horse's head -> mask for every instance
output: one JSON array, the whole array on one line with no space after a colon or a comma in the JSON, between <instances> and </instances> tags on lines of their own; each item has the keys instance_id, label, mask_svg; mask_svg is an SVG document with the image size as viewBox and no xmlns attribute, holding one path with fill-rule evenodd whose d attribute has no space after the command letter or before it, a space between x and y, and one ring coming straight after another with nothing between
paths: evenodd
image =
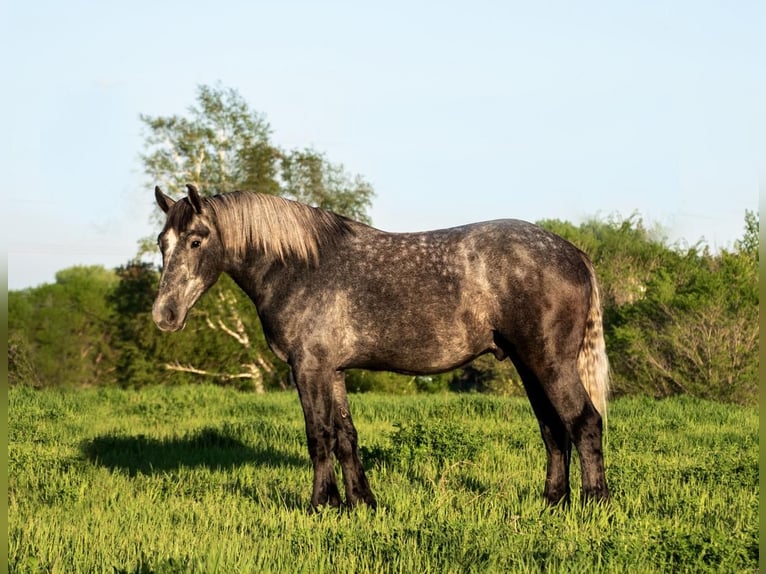
<instances>
[{"instance_id":1,"label":"horse's head","mask_svg":"<svg viewBox=\"0 0 766 574\"><path fill-rule=\"evenodd\" d=\"M158 293L152 309L153 320L162 331L178 331L184 327L188 312L200 297L216 282L222 271L223 252L219 235L209 216L208 210L194 185L187 185L189 197L176 201L163 194L159 187L155 188L156 201L167 217L165 225L157 240L162 254L163 264Z\"/></svg>"}]
</instances>

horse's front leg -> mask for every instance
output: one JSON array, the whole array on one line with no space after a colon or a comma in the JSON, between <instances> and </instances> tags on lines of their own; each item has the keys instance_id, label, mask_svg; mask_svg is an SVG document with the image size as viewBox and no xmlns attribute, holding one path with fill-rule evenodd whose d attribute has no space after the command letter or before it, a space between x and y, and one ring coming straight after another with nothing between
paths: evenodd
<instances>
[{"instance_id":1,"label":"horse's front leg","mask_svg":"<svg viewBox=\"0 0 766 574\"><path fill-rule=\"evenodd\" d=\"M336 430L335 453L342 468L346 494L346 503L352 507L361 501L374 509L378 506L371 490L359 457L357 432L353 423L346 393L344 372L336 372L333 378L334 422Z\"/></svg>"},{"instance_id":2,"label":"horse's front leg","mask_svg":"<svg viewBox=\"0 0 766 574\"><path fill-rule=\"evenodd\" d=\"M306 368L299 365L293 365L293 373L304 415L308 447L314 471L314 476L311 506L313 510L326 505L336 507L340 506L341 502L332 458L336 443L336 433L333 414L334 410L332 388L332 378L319 370Z\"/></svg>"}]
</instances>

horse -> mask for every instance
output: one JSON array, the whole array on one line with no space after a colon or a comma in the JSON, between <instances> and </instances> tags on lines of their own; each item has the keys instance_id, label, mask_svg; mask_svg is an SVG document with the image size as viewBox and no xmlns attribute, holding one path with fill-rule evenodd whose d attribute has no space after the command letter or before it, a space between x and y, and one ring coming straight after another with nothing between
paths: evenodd
<instances>
[{"instance_id":1,"label":"horse","mask_svg":"<svg viewBox=\"0 0 766 574\"><path fill-rule=\"evenodd\" d=\"M203 198L196 187L187 183L188 196L175 201L155 187L155 201L167 217L158 239L163 266L151 317L162 332L183 329L190 309L224 272L252 299L270 349L290 366L303 411L308 448L313 470L312 509L342 506L332 455L341 465L347 507L363 503L374 509L377 504L362 465L344 381L345 369L383 370L412 375L437 374L457 368L488 352L515 365L539 424L548 459L543 497L551 506L570 501L569 471L573 444L581 460L581 497L586 500L607 500L609 493L605 477L602 442L609 387L609 369L604 340L599 289L594 269L587 255L566 240L531 223L513 219L501 219L418 233L389 233L328 211L277 196L238 191Z\"/></svg>"}]
</instances>

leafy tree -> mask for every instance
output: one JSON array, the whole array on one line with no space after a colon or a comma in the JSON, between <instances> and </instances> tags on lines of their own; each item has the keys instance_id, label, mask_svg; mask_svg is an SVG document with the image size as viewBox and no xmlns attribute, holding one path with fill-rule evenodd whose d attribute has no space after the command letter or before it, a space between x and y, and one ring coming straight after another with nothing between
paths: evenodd
<instances>
[{"instance_id":1,"label":"leafy tree","mask_svg":"<svg viewBox=\"0 0 766 574\"><path fill-rule=\"evenodd\" d=\"M112 374L114 351L111 346L110 311L104 297L116 282L115 274L99 266L70 268L57 272L55 283L21 291L9 292L9 335L14 344L8 350L15 352L14 365L20 369L17 374L28 373L42 386L69 384L82 385L102 384L109 381Z\"/></svg>"},{"instance_id":2,"label":"leafy tree","mask_svg":"<svg viewBox=\"0 0 766 574\"><path fill-rule=\"evenodd\" d=\"M263 116L251 110L235 90L199 86L196 106L189 107L188 116L153 117L146 115L139 116L146 128L145 137L146 153L141 156L145 171L154 185L159 185L167 191L183 189L186 183L195 184L203 193L214 194L238 189L244 183L260 183L260 192L276 193L280 190L275 184L274 160L278 157L277 150L269 143L270 127Z\"/></svg>"},{"instance_id":3,"label":"leafy tree","mask_svg":"<svg viewBox=\"0 0 766 574\"><path fill-rule=\"evenodd\" d=\"M159 275L153 265L135 260L115 270L120 282L107 297L107 302L113 311L115 336L114 342L118 355L116 362L116 381L123 386L139 386L161 380L157 366L158 357L161 353L162 342L151 317L151 310L157 287Z\"/></svg>"},{"instance_id":4,"label":"leafy tree","mask_svg":"<svg viewBox=\"0 0 766 574\"><path fill-rule=\"evenodd\" d=\"M330 163L323 154L310 150L295 150L281 156L282 195L312 205L339 213L353 219L369 223L370 221L366 211L373 195L372 187L360 175L352 176L346 173L341 165Z\"/></svg>"},{"instance_id":5,"label":"leafy tree","mask_svg":"<svg viewBox=\"0 0 766 574\"><path fill-rule=\"evenodd\" d=\"M153 117L146 115L139 116L145 127L144 153L140 157L152 186L157 184L169 191L183 189L186 183L195 184L203 194L211 195L241 189L289 197L357 219L368 220L367 210L371 204L373 189L361 176L348 174L341 164L333 164L321 153L311 149L285 150L270 142L271 128L264 116L252 110L236 90L221 87L199 86L196 106L189 107L188 116Z\"/></svg>"},{"instance_id":6,"label":"leafy tree","mask_svg":"<svg viewBox=\"0 0 766 574\"><path fill-rule=\"evenodd\" d=\"M746 209L745 216L745 227L742 239L735 242L735 252L754 261L756 266L759 261L759 218L758 214Z\"/></svg>"},{"instance_id":7,"label":"leafy tree","mask_svg":"<svg viewBox=\"0 0 766 574\"><path fill-rule=\"evenodd\" d=\"M309 149L285 150L270 142L271 129L264 116L252 110L236 90L219 87L200 86L197 95L197 105L190 107L186 116L153 117L142 115L141 119L146 129L145 152L141 157L145 171L151 182L170 190L183 189L186 183L196 184L202 193L210 195L241 189L284 196L364 221L370 221L367 212L373 193L372 187L361 176L348 174L342 165L330 162L322 153ZM284 386L287 379L285 368L269 352L256 314L249 299L227 278L223 277L197 305L184 333L164 337L174 341L185 353L164 353L161 360L166 371L188 376L207 377L217 381L231 381L260 390L275 384ZM132 358L119 370L128 378L146 378L146 373L136 373ZM142 251L156 250L153 240L145 240ZM129 344L123 352L134 353ZM132 289L131 282L125 282L125 289ZM158 209L154 216L162 219ZM146 309L138 314L146 317Z\"/></svg>"},{"instance_id":8,"label":"leafy tree","mask_svg":"<svg viewBox=\"0 0 766 574\"><path fill-rule=\"evenodd\" d=\"M648 283L645 297L621 310L621 320L611 327L614 371L624 391L638 391L660 396L682 393L727 401L747 403L756 401L758 378L758 322L757 273L754 266L749 271L741 256L724 251L718 257L690 252L680 255Z\"/></svg>"},{"instance_id":9,"label":"leafy tree","mask_svg":"<svg viewBox=\"0 0 766 574\"><path fill-rule=\"evenodd\" d=\"M521 395L525 393L522 381L515 368L510 360L498 361L491 355L483 355L468 365L454 371L448 386L450 390L458 392L479 392L497 395Z\"/></svg>"},{"instance_id":10,"label":"leafy tree","mask_svg":"<svg viewBox=\"0 0 766 574\"><path fill-rule=\"evenodd\" d=\"M13 332L9 335L8 346L8 381L10 386L25 385L36 387L42 386L38 376L29 344L25 337L22 333Z\"/></svg>"}]
</instances>

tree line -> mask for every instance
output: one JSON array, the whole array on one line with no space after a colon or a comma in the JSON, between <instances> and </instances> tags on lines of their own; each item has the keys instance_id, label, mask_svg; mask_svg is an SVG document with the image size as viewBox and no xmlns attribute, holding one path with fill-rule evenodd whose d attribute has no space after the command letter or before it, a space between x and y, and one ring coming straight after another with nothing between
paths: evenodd
<instances>
[{"instance_id":1,"label":"tree line","mask_svg":"<svg viewBox=\"0 0 766 574\"><path fill-rule=\"evenodd\" d=\"M616 395L642 393L662 397L681 393L744 404L758 402L758 216L749 210L744 216L743 236L732 247L714 253L704 244L689 247L671 246L654 230L647 228L637 213L627 218L594 219L578 225L547 219L537 223L571 241L591 256L601 283L606 340ZM144 259L156 249L153 238L143 240L137 258L118 268L76 267L59 271L54 283L9 293L9 383L40 386L117 384L134 388L153 383L182 384L204 380L258 391L291 386L289 369L269 351L251 301L225 276L199 301L182 333L161 334L150 318L159 275L156 265ZM149 181L175 191L189 181L210 194L245 188L289 197L364 221L373 196L372 185L312 149L283 149L272 142L269 124L232 89L202 86L186 116L140 117L145 129L143 165ZM483 356L460 370L431 377L407 377L390 373L348 372L346 381L350 391L427 392L446 390L472 390L507 394L524 392L511 364Z\"/></svg>"}]
</instances>

